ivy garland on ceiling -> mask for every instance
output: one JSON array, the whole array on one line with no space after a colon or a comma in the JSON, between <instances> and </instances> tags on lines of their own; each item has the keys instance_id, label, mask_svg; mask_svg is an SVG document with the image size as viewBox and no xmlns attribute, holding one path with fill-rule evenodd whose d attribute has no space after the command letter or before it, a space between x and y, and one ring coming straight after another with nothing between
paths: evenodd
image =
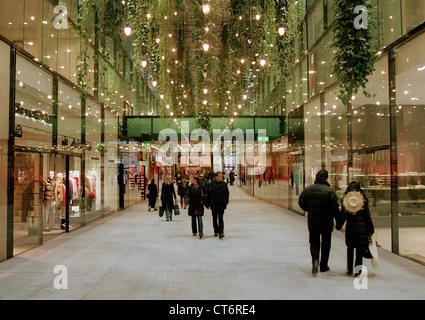
<instances>
[{"instance_id":1,"label":"ivy garland on ceiling","mask_svg":"<svg viewBox=\"0 0 425 320\"><path fill-rule=\"evenodd\" d=\"M336 9L335 12L336 16L334 28L334 42L332 46L338 49L335 56L334 61L333 73L341 82L339 99L347 106L351 101L351 97L356 94L362 87L364 95L371 98L371 94L365 90L368 82L368 77L375 71L374 64L374 55L371 46L371 33L369 28L356 29L354 22L357 16L354 12L354 8L360 5L366 7L370 16L372 5L367 0L337 0L335 4Z\"/></svg>"},{"instance_id":2,"label":"ivy garland on ceiling","mask_svg":"<svg viewBox=\"0 0 425 320\"><path fill-rule=\"evenodd\" d=\"M152 90L157 93L161 106L160 114L165 117L196 116L198 127L211 130L211 113L231 117L249 113L247 106L253 102L249 97L263 77L267 77L270 69L280 70L280 76L287 76L293 71L295 64L295 39L299 36L298 29L303 20L302 11L305 0L295 2L283 0L258 1L254 0L184 0L180 1L170 0L126 0L128 21L133 29L135 72L140 72L150 84L157 83L157 87L151 86ZM192 44L187 43L185 19L189 14L193 15ZM207 3L210 7L210 13L204 14L203 7ZM207 41L211 48L205 52L202 46ZM285 34L279 34L281 28ZM195 77L190 71L194 70Z\"/></svg>"}]
</instances>

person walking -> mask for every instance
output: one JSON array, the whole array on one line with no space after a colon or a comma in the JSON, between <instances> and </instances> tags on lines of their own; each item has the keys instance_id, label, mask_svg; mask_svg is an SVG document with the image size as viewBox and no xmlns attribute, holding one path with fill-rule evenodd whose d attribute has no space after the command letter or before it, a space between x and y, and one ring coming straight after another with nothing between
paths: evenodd
<instances>
[{"instance_id":1,"label":"person walking","mask_svg":"<svg viewBox=\"0 0 425 320\"><path fill-rule=\"evenodd\" d=\"M235 174L233 170L231 170L229 174L230 185L233 186L234 184L235 178Z\"/></svg>"},{"instance_id":2,"label":"person walking","mask_svg":"<svg viewBox=\"0 0 425 320\"><path fill-rule=\"evenodd\" d=\"M359 182L351 182L348 187L342 199L341 219L339 229L346 223L345 235L347 250L347 275L353 275L353 263L356 277L362 272L358 266L362 266L364 255L369 245L369 240L374 233L374 227L370 213L368 200L363 191ZM355 264L354 261L354 251L355 253Z\"/></svg>"},{"instance_id":3,"label":"person walking","mask_svg":"<svg viewBox=\"0 0 425 320\"><path fill-rule=\"evenodd\" d=\"M150 211L152 209L156 210L155 205L156 205L156 201L158 197L158 191L157 187L155 183L155 179L152 179L150 184L148 186L148 211Z\"/></svg>"},{"instance_id":4,"label":"person walking","mask_svg":"<svg viewBox=\"0 0 425 320\"><path fill-rule=\"evenodd\" d=\"M188 206L188 215L191 216L191 223L193 236L197 236L197 233L199 229L199 238L202 239L203 235L203 226L204 204L204 193L201 185L200 184L200 180L198 176L191 176L191 183L187 189L185 195L185 202Z\"/></svg>"},{"instance_id":5,"label":"person walking","mask_svg":"<svg viewBox=\"0 0 425 320\"><path fill-rule=\"evenodd\" d=\"M320 272L325 272L330 270L328 264L331 246L331 238L334 227L334 218L337 222L337 227L340 228L340 224L341 218L337 195L331 188L327 180L329 176L327 170L321 170L316 175L314 184L306 188L300 195L298 203L301 208L308 213L308 223L310 250L313 264L312 273L316 277L320 263Z\"/></svg>"},{"instance_id":6,"label":"person walking","mask_svg":"<svg viewBox=\"0 0 425 320\"><path fill-rule=\"evenodd\" d=\"M179 175L179 179L177 182L177 190L179 197L180 195L180 200L181 208L186 209L186 204L184 201L187 185L184 177L180 177Z\"/></svg>"},{"instance_id":7,"label":"person walking","mask_svg":"<svg viewBox=\"0 0 425 320\"><path fill-rule=\"evenodd\" d=\"M223 181L223 175L221 172L217 172L213 181L209 184L207 192L207 205L212 211L214 234L215 237L219 236L220 239L224 238L224 212L229 202L229 190L226 182Z\"/></svg>"},{"instance_id":8,"label":"person walking","mask_svg":"<svg viewBox=\"0 0 425 320\"><path fill-rule=\"evenodd\" d=\"M172 214L174 207L174 200L176 200L177 199L176 194L174 189L174 185L171 180L168 176L162 186L161 197L162 204L166 217L167 222L172 220Z\"/></svg>"}]
</instances>

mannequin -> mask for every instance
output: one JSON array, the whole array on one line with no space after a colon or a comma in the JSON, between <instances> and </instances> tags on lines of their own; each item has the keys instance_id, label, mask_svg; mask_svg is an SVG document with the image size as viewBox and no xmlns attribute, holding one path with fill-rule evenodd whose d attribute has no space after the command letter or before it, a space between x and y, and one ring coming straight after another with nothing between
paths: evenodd
<instances>
[{"instance_id":1,"label":"mannequin","mask_svg":"<svg viewBox=\"0 0 425 320\"><path fill-rule=\"evenodd\" d=\"M54 196L55 187L54 172L50 171L47 179L43 183L43 219L44 231L49 231L53 229L54 221L54 215L55 195Z\"/></svg>"},{"instance_id":2,"label":"mannequin","mask_svg":"<svg viewBox=\"0 0 425 320\"><path fill-rule=\"evenodd\" d=\"M54 191L55 199L55 203L56 203L61 221L61 229L64 230L66 221L65 215L66 203L66 189L65 185L63 181L63 174L59 172L56 176L56 182Z\"/></svg>"}]
</instances>

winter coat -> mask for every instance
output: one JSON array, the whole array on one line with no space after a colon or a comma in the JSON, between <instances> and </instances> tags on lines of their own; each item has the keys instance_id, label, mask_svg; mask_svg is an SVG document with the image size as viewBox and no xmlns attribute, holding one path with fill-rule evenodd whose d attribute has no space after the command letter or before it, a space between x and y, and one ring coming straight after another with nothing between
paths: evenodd
<instances>
[{"instance_id":1,"label":"winter coat","mask_svg":"<svg viewBox=\"0 0 425 320\"><path fill-rule=\"evenodd\" d=\"M156 200L158 196L158 192L157 187L155 183L152 183L148 185L149 195L148 193L149 205L152 207L154 207L156 202Z\"/></svg>"},{"instance_id":2,"label":"winter coat","mask_svg":"<svg viewBox=\"0 0 425 320\"><path fill-rule=\"evenodd\" d=\"M176 198L176 196L173 183L169 184L163 183L162 187L161 196L162 205L164 209L164 210L168 208L170 210L174 209L174 203L173 196L175 200Z\"/></svg>"},{"instance_id":3,"label":"winter coat","mask_svg":"<svg viewBox=\"0 0 425 320\"><path fill-rule=\"evenodd\" d=\"M189 205L188 211L188 215L191 216L203 216L204 214L204 198L203 200L204 195L203 191L200 185L198 185L195 189L195 186L191 184L187 189L184 197L185 201L185 203Z\"/></svg>"},{"instance_id":4,"label":"winter coat","mask_svg":"<svg viewBox=\"0 0 425 320\"><path fill-rule=\"evenodd\" d=\"M184 197L187 189L187 186L186 181L182 180L184 181L179 180L177 183L177 188L178 194L180 197Z\"/></svg>"},{"instance_id":5,"label":"winter coat","mask_svg":"<svg viewBox=\"0 0 425 320\"><path fill-rule=\"evenodd\" d=\"M339 226L341 218L337 196L335 192L331 189L329 184L325 181L320 181L316 180L314 184L306 188L301 194L299 198L299 206L308 213L308 228L310 233L317 233L332 232L334 227L334 218L337 222L338 227Z\"/></svg>"},{"instance_id":6,"label":"winter coat","mask_svg":"<svg viewBox=\"0 0 425 320\"><path fill-rule=\"evenodd\" d=\"M368 199L366 198L364 199L365 203L363 209L355 213L349 213L342 205L341 216L342 214L341 227L347 221L345 233L346 243L347 247L356 248L364 248L368 247L369 243L369 235L374 234L374 226L371 217L368 204Z\"/></svg>"},{"instance_id":7,"label":"winter coat","mask_svg":"<svg viewBox=\"0 0 425 320\"><path fill-rule=\"evenodd\" d=\"M211 210L217 211L221 211L226 209L229 202L229 190L226 182L222 181L221 182L213 181L207 186L207 207L211 207Z\"/></svg>"}]
</instances>

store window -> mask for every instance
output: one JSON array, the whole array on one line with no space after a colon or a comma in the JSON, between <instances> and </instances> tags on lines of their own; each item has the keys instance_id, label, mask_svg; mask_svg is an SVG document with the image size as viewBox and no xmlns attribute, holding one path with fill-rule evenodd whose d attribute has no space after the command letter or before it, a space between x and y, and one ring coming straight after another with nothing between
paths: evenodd
<instances>
[{"instance_id":1,"label":"store window","mask_svg":"<svg viewBox=\"0 0 425 320\"><path fill-rule=\"evenodd\" d=\"M325 95L324 109L323 114L325 126L324 130L325 134L325 168L329 173L331 186L336 192L340 199L348 184L348 147L347 124L347 108L338 97L340 90L339 86L334 86Z\"/></svg>"},{"instance_id":2,"label":"store window","mask_svg":"<svg viewBox=\"0 0 425 320\"><path fill-rule=\"evenodd\" d=\"M308 26L308 48L312 48L311 47L319 38L322 34L324 30L324 16L323 1L316 1L315 7L314 7L313 11L309 14L307 18L308 20L307 24Z\"/></svg>"},{"instance_id":3,"label":"store window","mask_svg":"<svg viewBox=\"0 0 425 320\"><path fill-rule=\"evenodd\" d=\"M105 212L114 211L118 211L118 166L120 162L118 154L118 115L111 109L105 107L105 115L104 119L105 123L104 130L104 135L105 139L104 146L105 154L104 167L105 165L104 182L105 190L104 194Z\"/></svg>"},{"instance_id":4,"label":"store window","mask_svg":"<svg viewBox=\"0 0 425 320\"><path fill-rule=\"evenodd\" d=\"M375 63L375 71L368 79L367 91L374 96L366 97L361 91L352 98L352 134L352 150L353 165L350 178L360 183L369 200L369 206L375 229L377 240L384 249L391 250L391 235L390 231L391 219L390 215L391 211L391 182L390 159L390 125L388 57L385 55Z\"/></svg>"},{"instance_id":5,"label":"store window","mask_svg":"<svg viewBox=\"0 0 425 320\"><path fill-rule=\"evenodd\" d=\"M321 147L322 143L321 138L321 113L320 98L316 98L310 102L305 105L304 112L304 117L305 125L304 123L305 137L305 185L308 186L314 184L316 173L321 170L322 161L321 156Z\"/></svg>"},{"instance_id":6,"label":"store window","mask_svg":"<svg viewBox=\"0 0 425 320\"><path fill-rule=\"evenodd\" d=\"M425 38L422 34L405 45L397 49L396 62L397 108L397 138L398 160L398 182L399 214L398 218L400 227L399 234L400 241L399 245L400 253L420 260L425 261L425 141L425 127L423 119L425 119L425 93L424 89L425 77L425 59L421 49L425 47Z\"/></svg>"},{"instance_id":7,"label":"store window","mask_svg":"<svg viewBox=\"0 0 425 320\"><path fill-rule=\"evenodd\" d=\"M96 217L101 209L101 186L102 188L101 178L102 156L101 151L104 147L101 143L101 132L102 128L101 124L102 120L102 106L89 99L86 105L86 132L86 141L85 164L86 171L85 190L86 192L85 197L86 201L85 206L86 215Z\"/></svg>"},{"instance_id":8,"label":"store window","mask_svg":"<svg viewBox=\"0 0 425 320\"><path fill-rule=\"evenodd\" d=\"M51 150L52 146L52 127L54 121L53 102L53 81L52 76L41 68L20 55L17 55L16 78L15 122L15 145L20 146L27 147L36 149Z\"/></svg>"},{"instance_id":9,"label":"store window","mask_svg":"<svg viewBox=\"0 0 425 320\"><path fill-rule=\"evenodd\" d=\"M425 21L425 0L402 0L403 27L403 34L408 33L421 24Z\"/></svg>"},{"instance_id":10,"label":"store window","mask_svg":"<svg viewBox=\"0 0 425 320\"><path fill-rule=\"evenodd\" d=\"M0 34L5 37L14 42L18 46L22 48L24 47L24 0L4 0L0 2Z\"/></svg>"},{"instance_id":11,"label":"store window","mask_svg":"<svg viewBox=\"0 0 425 320\"><path fill-rule=\"evenodd\" d=\"M81 104L80 93L61 81L59 81L58 90L59 91L58 98L58 140L59 150L69 152L80 153L83 147L81 143L81 120L82 116L81 111Z\"/></svg>"}]
</instances>

